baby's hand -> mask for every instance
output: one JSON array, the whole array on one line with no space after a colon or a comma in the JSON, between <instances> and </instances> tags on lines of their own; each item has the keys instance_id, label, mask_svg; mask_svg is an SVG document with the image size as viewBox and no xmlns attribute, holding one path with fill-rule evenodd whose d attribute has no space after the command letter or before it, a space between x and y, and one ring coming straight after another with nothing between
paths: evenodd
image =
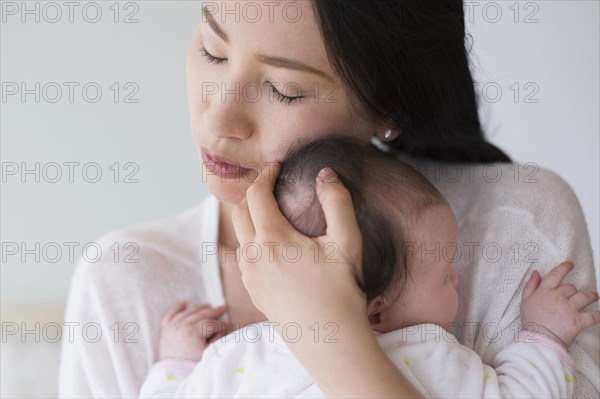
<instances>
[{"instance_id":1,"label":"baby's hand","mask_svg":"<svg viewBox=\"0 0 600 399\"><path fill-rule=\"evenodd\" d=\"M567 348L571 345L582 330L600 322L600 312L594 311L581 312L579 310L600 299L596 292L588 291L580 291L571 284L561 285L562 279L573 269L574 264L570 262L564 262L556 267L542 279L538 271L534 271L523 290L521 307L520 312L522 325L524 329L537 331L557 340Z\"/></svg>"},{"instance_id":2,"label":"baby's hand","mask_svg":"<svg viewBox=\"0 0 600 399\"><path fill-rule=\"evenodd\" d=\"M231 331L230 324L217 320L225 312L225 306L213 307L208 304L197 306L187 309L187 304L183 301L178 303L163 316L159 352L160 360L167 358L175 358L199 361L208 345Z\"/></svg>"}]
</instances>

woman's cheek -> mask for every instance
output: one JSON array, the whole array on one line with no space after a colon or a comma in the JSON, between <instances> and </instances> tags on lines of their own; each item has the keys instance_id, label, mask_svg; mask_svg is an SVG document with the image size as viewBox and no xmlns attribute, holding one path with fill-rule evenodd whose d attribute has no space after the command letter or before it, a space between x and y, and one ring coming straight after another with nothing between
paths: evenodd
<instances>
[{"instance_id":1,"label":"woman's cheek","mask_svg":"<svg viewBox=\"0 0 600 399\"><path fill-rule=\"evenodd\" d=\"M219 70L220 66L210 65L203 58L199 51L200 45L194 44L189 48L186 61L186 77L189 99L194 101L196 104L200 102L206 102L207 95L204 92L208 93L207 89L218 85L219 79Z\"/></svg>"}]
</instances>

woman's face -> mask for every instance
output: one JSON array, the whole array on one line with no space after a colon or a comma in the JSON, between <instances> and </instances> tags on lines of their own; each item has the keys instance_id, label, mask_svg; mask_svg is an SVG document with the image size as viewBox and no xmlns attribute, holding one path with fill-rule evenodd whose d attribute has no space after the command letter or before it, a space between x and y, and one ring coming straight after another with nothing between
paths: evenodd
<instances>
[{"instance_id":1,"label":"woman's face","mask_svg":"<svg viewBox=\"0 0 600 399\"><path fill-rule=\"evenodd\" d=\"M201 161L203 180L211 191L219 200L231 203L240 203L259 171L265 172L274 161L281 161L287 149L298 140L310 140L333 133L342 133L354 136L367 143L378 127L359 115L351 106L349 94L332 71L310 1L256 2L242 2L204 2L205 13L187 55L187 83L192 132ZM216 163L213 159L226 161L234 167ZM274 90L290 98L282 98Z\"/></svg>"}]
</instances>

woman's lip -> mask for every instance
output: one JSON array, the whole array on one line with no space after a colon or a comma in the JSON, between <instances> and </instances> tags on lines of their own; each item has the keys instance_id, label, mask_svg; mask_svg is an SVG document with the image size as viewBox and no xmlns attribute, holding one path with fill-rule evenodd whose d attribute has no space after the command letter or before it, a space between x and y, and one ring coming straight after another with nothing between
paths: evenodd
<instances>
[{"instance_id":1,"label":"woman's lip","mask_svg":"<svg viewBox=\"0 0 600 399\"><path fill-rule=\"evenodd\" d=\"M207 161L231 165L236 165L240 167L239 163L235 162L232 161L224 157L214 155L209 152L206 148L202 147L201 146L203 157L206 157Z\"/></svg>"},{"instance_id":2,"label":"woman's lip","mask_svg":"<svg viewBox=\"0 0 600 399\"><path fill-rule=\"evenodd\" d=\"M250 170L240 166L239 163L232 163L231 164L229 160L225 161L225 158L214 156L203 147L202 146L201 153L203 162L209 172L222 178L238 178L247 173Z\"/></svg>"}]
</instances>

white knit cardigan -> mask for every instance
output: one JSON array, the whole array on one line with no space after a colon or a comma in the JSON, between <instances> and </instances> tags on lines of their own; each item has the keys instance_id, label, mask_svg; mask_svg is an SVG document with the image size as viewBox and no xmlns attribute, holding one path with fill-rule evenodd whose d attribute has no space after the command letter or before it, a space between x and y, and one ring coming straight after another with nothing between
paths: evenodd
<instances>
[{"instance_id":1,"label":"white knit cardigan","mask_svg":"<svg viewBox=\"0 0 600 399\"><path fill-rule=\"evenodd\" d=\"M73 336L63 338L59 391L61 397L136 397L149 369L156 360L161 317L177 300L184 299L193 304L210 303L214 305L224 304L224 299L215 244L217 240L219 202L211 195L196 206L175 216L113 231L100 238L104 256L94 264L82 259L73 275L65 322L73 323ZM448 198L459 223L459 253L455 262L459 275L459 311L453 332L463 344L473 348L489 365L500 350L514 340L520 328L519 319L520 293L532 270L538 269L543 275L563 260L573 260L576 266L565 281L581 289L596 290L596 281L589 235L580 205L570 186L556 174L533 165L505 164L475 165L454 165L402 157L417 168ZM596 398L600 396L600 328L596 326L585 331L569 349L577 368L574 378L574 398ZM134 244L116 258L113 243L120 245Z\"/></svg>"}]
</instances>

